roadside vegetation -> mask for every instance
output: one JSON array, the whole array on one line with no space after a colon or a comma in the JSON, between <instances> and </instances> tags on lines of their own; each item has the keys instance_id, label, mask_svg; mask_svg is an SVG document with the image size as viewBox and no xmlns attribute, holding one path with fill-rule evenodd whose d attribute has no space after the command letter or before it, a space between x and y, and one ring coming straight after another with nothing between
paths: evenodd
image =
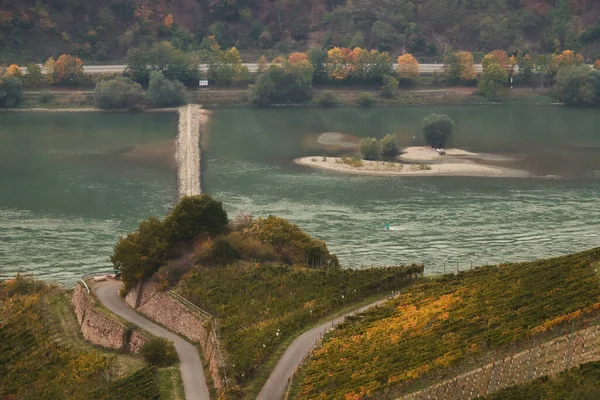
<instances>
[{"instance_id":1,"label":"roadside vegetation","mask_svg":"<svg viewBox=\"0 0 600 400\"><path fill-rule=\"evenodd\" d=\"M77 334L69 328L78 327L73 310L64 311L65 290L26 276L19 276L0 283L0 397L8 399L104 399L137 398L143 400L155 400L159 391L156 368L151 367L143 368L144 363L129 356L103 350L88 344L81 338L71 338Z\"/></svg>"},{"instance_id":2,"label":"roadside vegetation","mask_svg":"<svg viewBox=\"0 0 600 400\"><path fill-rule=\"evenodd\" d=\"M575 321L598 316L600 308L600 285L592 264L600 255L600 248L572 255L530 262L483 267L459 274L434 278L414 284L384 306L350 319L333 332L315 352L304 368L298 399L357 398L400 395L419 385L419 380L430 379L443 370L492 350L500 350L514 343L543 335L550 335Z\"/></svg>"},{"instance_id":3,"label":"roadside vegetation","mask_svg":"<svg viewBox=\"0 0 600 400\"><path fill-rule=\"evenodd\" d=\"M593 400L598 398L598 389L600 386L600 362L590 362L568 370L561 373L553 377L546 376L538 379L532 382L504 389L485 398L478 398L475 400Z\"/></svg>"}]
</instances>

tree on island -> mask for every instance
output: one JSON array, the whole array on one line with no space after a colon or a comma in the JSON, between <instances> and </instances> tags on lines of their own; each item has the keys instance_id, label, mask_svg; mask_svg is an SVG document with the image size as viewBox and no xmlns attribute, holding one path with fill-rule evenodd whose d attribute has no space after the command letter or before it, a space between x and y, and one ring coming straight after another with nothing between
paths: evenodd
<instances>
[{"instance_id":1,"label":"tree on island","mask_svg":"<svg viewBox=\"0 0 600 400\"><path fill-rule=\"evenodd\" d=\"M362 155L364 159L369 160L376 160L379 158L380 150L380 145L376 138L367 138L362 139L359 144L359 148Z\"/></svg>"},{"instance_id":2,"label":"tree on island","mask_svg":"<svg viewBox=\"0 0 600 400\"><path fill-rule=\"evenodd\" d=\"M446 114L431 114L423 119L421 128L426 144L434 148L443 148L448 142L452 134L454 123Z\"/></svg>"},{"instance_id":3,"label":"tree on island","mask_svg":"<svg viewBox=\"0 0 600 400\"><path fill-rule=\"evenodd\" d=\"M380 141L380 152L382 156L388 158L397 156L399 152L396 136L388 134Z\"/></svg>"}]
</instances>

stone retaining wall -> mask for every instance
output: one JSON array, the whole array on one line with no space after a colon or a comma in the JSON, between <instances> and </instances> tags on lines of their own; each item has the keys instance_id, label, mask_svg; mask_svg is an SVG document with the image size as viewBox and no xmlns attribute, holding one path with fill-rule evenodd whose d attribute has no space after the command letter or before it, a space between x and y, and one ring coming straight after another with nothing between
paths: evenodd
<instances>
[{"instance_id":1,"label":"stone retaining wall","mask_svg":"<svg viewBox=\"0 0 600 400\"><path fill-rule=\"evenodd\" d=\"M168 292L161 291L156 284L149 282L143 283L139 282L127 295L125 300L127 304L151 319L161 324L171 331L178 333L199 344L205 359L208 363L208 371L214 386L220 394L224 393L226 385L222 372L224 368L224 359L218 346L218 342L210 326L212 321L172 298Z\"/></svg>"},{"instance_id":2,"label":"stone retaining wall","mask_svg":"<svg viewBox=\"0 0 600 400\"><path fill-rule=\"evenodd\" d=\"M106 348L115 349L122 349L137 354L146 341L148 337L134 330L129 336L127 332L131 330L116 319L109 316L95 308L95 299L84 289L82 285L77 284L74 290L72 300L72 305L74 310L84 338L92 343Z\"/></svg>"},{"instance_id":3,"label":"stone retaining wall","mask_svg":"<svg viewBox=\"0 0 600 400\"><path fill-rule=\"evenodd\" d=\"M507 357L497 360L482 367L468 372L417 392L400 397L400 400L450 399L455 400L467 400L479 396L486 396L494 392L507 387L521 384L546 375L553 376L567 369L584 363L600 360L600 326L596 325L590 328L578 330L571 334L561 336Z\"/></svg>"}]
</instances>

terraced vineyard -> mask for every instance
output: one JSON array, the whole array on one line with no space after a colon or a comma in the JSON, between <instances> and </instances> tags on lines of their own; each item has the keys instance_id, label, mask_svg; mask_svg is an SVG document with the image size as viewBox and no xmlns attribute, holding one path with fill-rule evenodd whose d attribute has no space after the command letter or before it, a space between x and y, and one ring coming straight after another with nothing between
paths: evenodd
<instances>
[{"instance_id":1,"label":"terraced vineyard","mask_svg":"<svg viewBox=\"0 0 600 400\"><path fill-rule=\"evenodd\" d=\"M600 248L585 252L559 258L479 268L454 276L446 276L420 282L410 287L385 306L348 320L328 337L306 365L299 391L298 399L354 399L386 397L402 394L421 379L433 376L436 372L491 349L499 349L505 346L546 332L571 321L600 314L600 285L591 263L600 258Z\"/></svg>"},{"instance_id":2,"label":"terraced vineyard","mask_svg":"<svg viewBox=\"0 0 600 400\"><path fill-rule=\"evenodd\" d=\"M117 381L108 388L95 394L94 398L98 400L132 400L130 399L156 400L160 399L158 381L158 372L156 367L152 366L148 366L136 372L127 378Z\"/></svg>"},{"instance_id":3,"label":"terraced vineyard","mask_svg":"<svg viewBox=\"0 0 600 400\"><path fill-rule=\"evenodd\" d=\"M118 380L114 375L116 354L70 344L68 335L58 336L54 328L60 322L52 320L55 316L48 312L48 304L53 302L58 297L64 297L66 292L62 289L25 277L19 276L15 279L0 283L0 399L42 399L46 400L81 399L126 399L153 400L158 398L158 386L155 368L144 368L122 380Z\"/></svg>"},{"instance_id":4,"label":"terraced vineyard","mask_svg":"<svg viewBox=\"0 0 600 400\"><path fill-rule=\"evenodd\" d=\"M201 268L193 271L182 279L178 290L187 299L219 319L219 333L227 351L230 374L242 386L254 377L259 367L265 363L281 344L324 317L372 296L383 296L411 283L413 275L421 275L422 266L380 268L357 270L318 270L280 266L247 264L218 268Z\"/></svg>"}]
</instances>

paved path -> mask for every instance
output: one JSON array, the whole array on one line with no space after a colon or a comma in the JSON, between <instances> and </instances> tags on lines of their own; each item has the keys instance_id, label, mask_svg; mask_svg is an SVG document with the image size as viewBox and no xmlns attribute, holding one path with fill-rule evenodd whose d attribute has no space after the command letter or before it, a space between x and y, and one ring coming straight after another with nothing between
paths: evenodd
<instances>
[{"instance_id":1,"label":"paved path","mask_svg":"<svg viewBox=\"0 0 600 400\"><path fill-rule=\"evenodd\" d=\"M177 351L180 361L180 369L185 392L186 400L208 400L210 399L202 364L196 347L181 338L175 334L159 326L143 317L123 302L117 291L122 287L122 283L118 281L110 281L99 283L96 287L95 291L98 298L107 308L117 315L138 326L156 336L165 338L173 342Z\"/></svg>"},{"instance_id":2,"label":"paved path","mask_svg":"<svg viewBox=\"0 0 600 400\"><path fill-rule=\"evenodd\" d=\"M390 299L386 298L362 307L318 326L304 333L294 340L282 356L258 395L257 400L278 400L282 399L287 389L289 380L298 366L306 356L310 353L317 343L323 333L332 328L341 322L348 316L363 312L367 310L375 307L389 300Z\"/></svg>"}]
</instances>

